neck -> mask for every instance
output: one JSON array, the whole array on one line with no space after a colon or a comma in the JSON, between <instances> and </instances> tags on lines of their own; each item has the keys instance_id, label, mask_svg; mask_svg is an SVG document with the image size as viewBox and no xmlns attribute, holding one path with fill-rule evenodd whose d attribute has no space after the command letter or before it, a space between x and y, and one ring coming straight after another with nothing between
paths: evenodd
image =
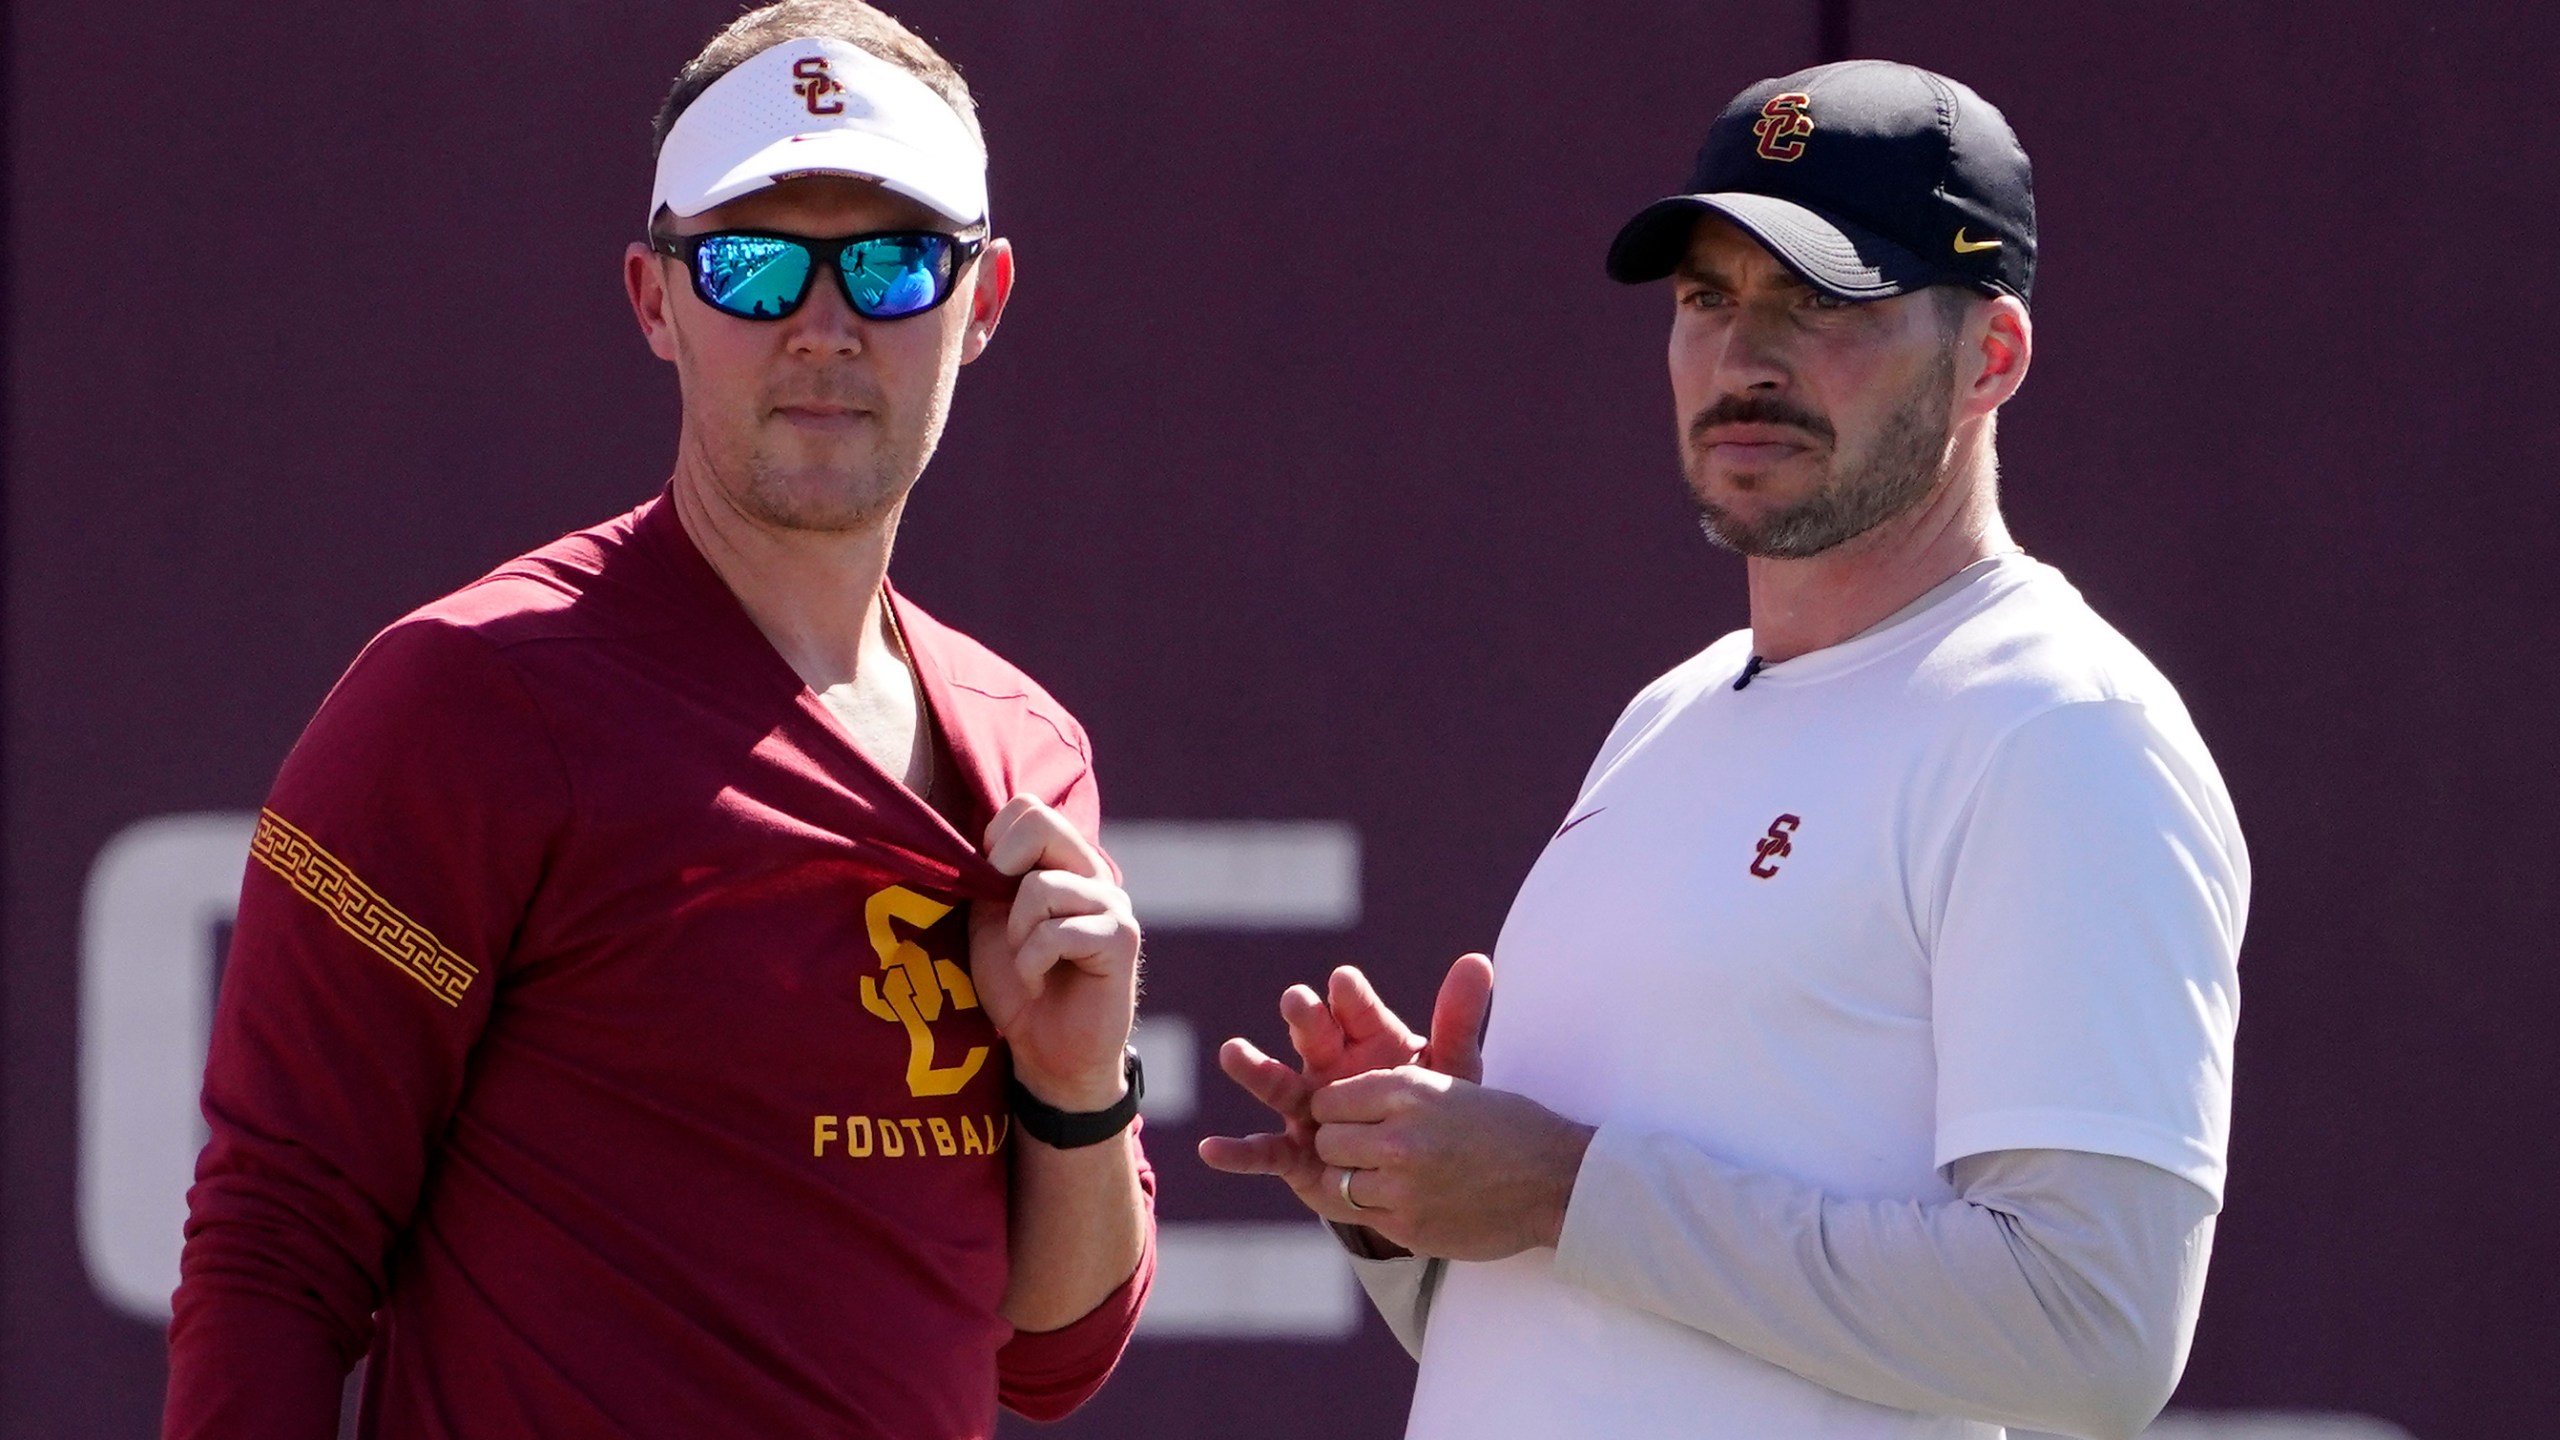
<instances>
[{"instance_id":1,"label":"neck","mask_svg":"<svg viewBox=\"0 0 2560 1440\"><path fill-rule=\"evenodd\" d=\"M877 527L841 533L782 529L745 512L698 467L679 464L672 488L677 514L689 537L774 648L812 690L822 692L854 680L867 666L903 668L887 636L883 586L900 511L892 509Z\"/></svg>"},{"instance_id":2,"label":"neck","mask_svg":"<svg viewBox=\"0 0 2560 1440\"><path fill-rule=\"evenodd\" d=\"M1746 562L1753 652L1773 664L1841 643L1875 626L1965 567L1991 555L2017 550L1997 507L1996 459L1984 429L1968 426L1950 450L1946 479L1913 509L1827 552L1801 559L1753 557Z\"/></svg>"}]
</instances>

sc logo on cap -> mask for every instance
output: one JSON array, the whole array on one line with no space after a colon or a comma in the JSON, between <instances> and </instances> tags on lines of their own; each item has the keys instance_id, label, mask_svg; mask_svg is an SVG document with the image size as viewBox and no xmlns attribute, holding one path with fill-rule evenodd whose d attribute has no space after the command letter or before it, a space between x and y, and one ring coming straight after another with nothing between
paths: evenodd
<instances>
[{"instance_id":1,"label":"sc logo on cap","mask_svg":"<svg viewBox=\"0 0 2560 1440\"><path fill-rule=\"evenodd\" d=\"M1814 134L1815 126L1808 112L1810 96L1802 92L1789 92L1774 96L1765 104L1752 130L1760 139L1755 151L1761 158L1788 163L1801 157L1806 149L1802 138Z\"/></svg>"},{"instance_id":2,"label":"sc logo on cap","mask_svg":"<svg viewBox=\"0 0 2560 1440\"><path fill-rule=\"evenodd\" d=\"M792 91L803 99L809 113L813 115L833 115L845 113L844 102L826 98L844 92L846 87L829 74L829 60L821 55L796 60L792 73L798 82L792 86Z\"/></svg>"}]
</instances>

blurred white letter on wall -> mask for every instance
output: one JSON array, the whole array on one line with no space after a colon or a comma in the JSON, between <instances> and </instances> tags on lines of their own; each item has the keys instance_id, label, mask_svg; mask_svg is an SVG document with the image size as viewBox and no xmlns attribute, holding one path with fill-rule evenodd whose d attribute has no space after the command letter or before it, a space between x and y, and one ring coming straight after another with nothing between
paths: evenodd
<instances>
[{"instance_id":1,"label":"blurred white letter on wall","mask_svg":"<svg viewBox=\"0 0 2560 1440\"><path fill-rule=\"evenodd\" d=\"M94 1287L117 1309L141 1319L165 1322L178 1278L188 1191L195 1161L208 1136L199 1106L217 972L216 933L234 916L255 820L253 813L204 813L154 817L129 826L103 846L88 876L80 933L78 1224L83 1257Z\"/></svg>"},{"instance_id":2,"label":"blurred white letter on wall","mask_svg":"<svg viewBox=\"0 0 2560 1440\"><path fill-rule=\"evenodd\" d=\"M1105 823L1101 840L1125 873L1128 891L1142 924L1152 930L1335 931L1353 928L1360 919L1361 852L1358 830L1346 822L1315 820L1251 821L1129 820Z\"/></svg>"}]
</instances>

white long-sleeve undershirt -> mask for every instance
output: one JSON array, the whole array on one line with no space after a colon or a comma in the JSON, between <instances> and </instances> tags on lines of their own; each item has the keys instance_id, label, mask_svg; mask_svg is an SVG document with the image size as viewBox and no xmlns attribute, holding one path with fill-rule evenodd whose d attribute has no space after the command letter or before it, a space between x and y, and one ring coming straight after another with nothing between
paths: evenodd
<instances>
[{"instance_id":1,"label":"white long-sleeve undershirt","mask_svg":"<svg viewBox=\"0 0 2560 1440\"><path fill-rule=\"evenodd\" d=\"M1943 1202L1835 1198L1799 1181L1731 1166L1682 1139L1606 1125L1597 1134L1579 1172L1555 1259L1559 1279L1697 1330L1830 1389L1871 1403L2103 1440L2130 1440L2159 1412L2184 1366L2200 1304L2217 1202L2190 1181L2130 1158L2062 1150L2010 1150L1970 1156L1948 1167L1959 1196ZM1364 1288L1407 1350L1417 1355L1444 1260L1365 1258L1358 1235L1345 1235Z\"/></svg>"}]
</instances>

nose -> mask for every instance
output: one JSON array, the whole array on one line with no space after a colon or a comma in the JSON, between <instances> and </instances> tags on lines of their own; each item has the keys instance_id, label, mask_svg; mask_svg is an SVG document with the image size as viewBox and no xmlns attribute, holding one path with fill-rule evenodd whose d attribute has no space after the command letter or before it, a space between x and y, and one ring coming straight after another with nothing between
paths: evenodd
<instances>
[{"instance_id":1,"label":"nose","mask_svg":"<svg viewBox=\"0 0 2560 1440\"><path fill-rule=\"evenodd\" d=\"M1723 333L1713 372L1720 389L1726 393L1767 392L1785 389L1792 377L1783 340L1790 318L1760 305L1744 305Z\"/></svg>"},{"instance_id":2,"label":"nose","mask_svg":"<svg viewBox=\"0 0 2560 1440\"><path fill-rule=\"evenodd\" d=\"M783 322L790 327L787 339L788 348L797 354L811 357L859 354L864 347L868 322L852 310L836 275L822 271L812 277L810 292L797 311Z\"/></svg>"}]
</instances>

